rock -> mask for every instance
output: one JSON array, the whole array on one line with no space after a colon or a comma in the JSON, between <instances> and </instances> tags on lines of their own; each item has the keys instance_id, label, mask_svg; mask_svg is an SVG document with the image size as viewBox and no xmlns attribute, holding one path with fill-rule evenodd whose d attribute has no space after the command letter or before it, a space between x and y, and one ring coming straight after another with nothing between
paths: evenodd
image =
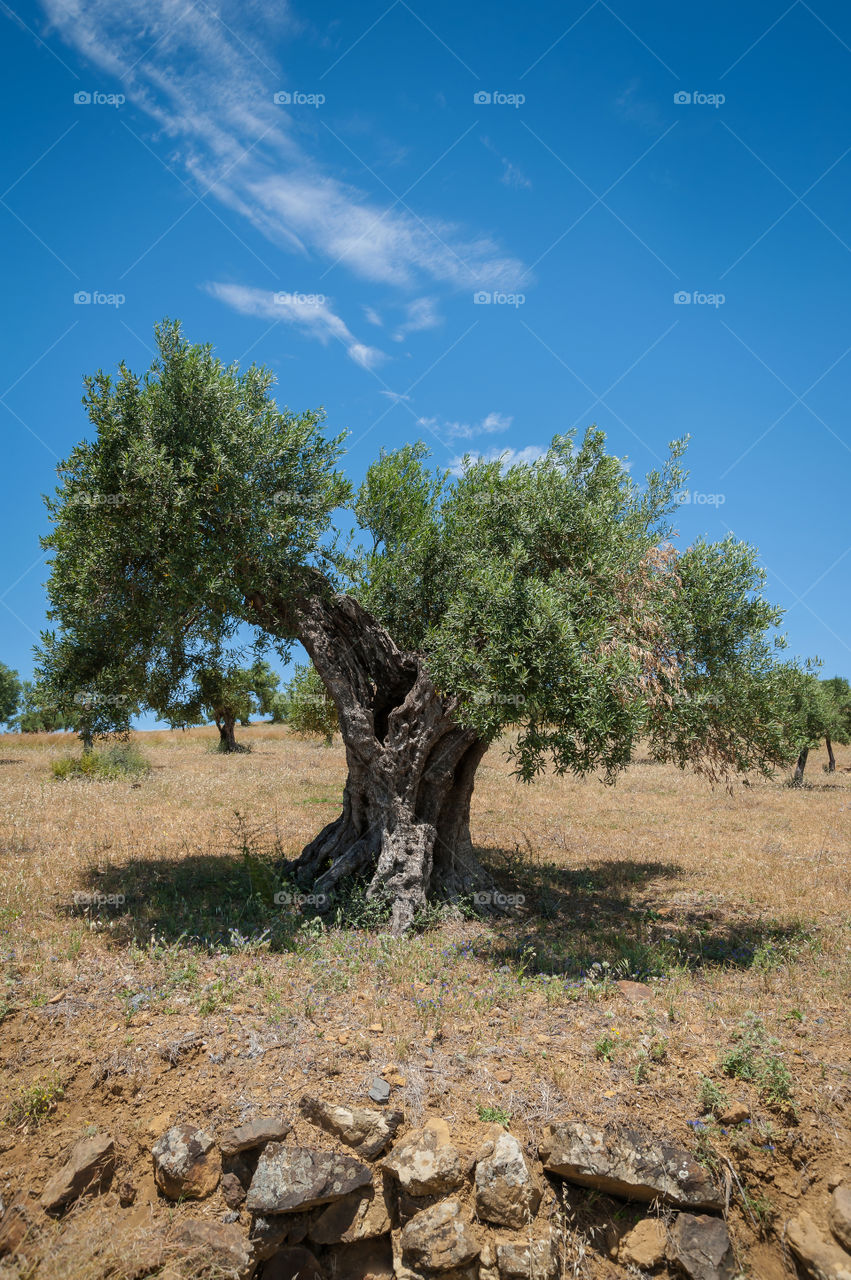
<instances>
[{"instance_id":1,"label":"rock","mask_svg":"<svg viewBox=\"0 0 851 1280\"><path fill-rule=\"evenodd\" d=\"M230 1210L222 1215L221 1220L223 1223L228 1224L239 1222L240 1214L238 1210Z\"/></svg>"},{"instance_id":2,"label":"rock","mask_svg":"<svg viewBox=\"0 0 851 1280\"><path fill-rule=\"evenodd\" d=\"M308 1229L309 1240L319 1245L355 1242L389 1233L392 1225L391 1208L384 1188L369 1187L355 1192L332 1204L322 1211Z\"/></svg>"},{"instance_id":3,"label":"rock","mask_svg":"<svg viewBox=\"0 0 851 1280\"><path fill-rule=\"evenodd\" d=\"M152 1150L155 1180L158 1186L169 1199L200 1199L212 1193L218 1184L221 1173L221 1156L210 1135L193 1125L183 1124L171 1128L157 1141Z\"/></svg>"},{"instance_id":4,"label":"rock","mask_svg":"<svg viewBox=\"0 0 851 1280\"><path fill-rule=\"evenodd\" d=\"M390 1085L380 1077L377 1076L373 1078L368 1094L369 1098L376 1103L385 1103L389 1100L390 1094Z\"/></svg>"},{"instance_id":5,"label":"rock","mask_svg":"<svg viewBox=\"0 0 851 1280\"><path fill-rule=\"evenodd\" d=\"M301 1246L282 1248L263 1267L263 1280L325 1280L325 1273L313 1253Z\"/></svg>"},{"instance_id":6,"label":"rock","mask_svg":"<svg viewBox=\"0 0 851 1280\"><path fill-rule=\"evenodd\" d=\"M749 1106L743 1102L739 1101L733 1103L716 1116L720 1124L730 1126L742 1123L750 1118L751 1114Z\"/></svg>"},{"instance_id":7,"label":"rock","mask_svg":"<svg viewBox=\"0 0 851 1280\"><path fill-rule=\"evenodd\" d=\"M29 1192L18 1192L6 1208L0 1221L0 1258L17 1256L35 1224L35 1203Z\"/></svg>"},{"instance_id":8,"label":"rock","mask_svg":"<svg viewBox=\"0 0 851 1280\"><path fill-rule=\"evenodd\" d=\"M328 1256L328 1272L336 1280L394 1280L393 1254L390 1240L386 1238L341 1245L332 1250Z\"/></svg>"},{"instance_id":9,"label":"rock","mask_svg":"<svg viewBox=\"0 0 851 1280\"><path fill-rule=\"evenodd\" d=\"M82 1139L76 1143L63 1167L48 1181L40 1200L41 1205L48 1213L57 1213L87 1192L92 1192L102 1189L115 1171L115 1150L112 1138L104 1134Z\"/></svg>"},{"instance_id":10,"label":"rock","mask_svg":"<svg viewBox=\"0 0 851 1280\"><path fill-rule=\"evenodd\" d=\"M381 1167L392 1175L409 1195L415 1196L445 1193L459 1188L466 1180L467 1170L458 1151L451 1142L448 1126L444 1120L434 1119L428 1122L422 1130L413 1131L392 1149L390 1153L382 1162Z\"/></svg>"},{"instance_id":11,"label":"rock","mask_svg":"<svg viewBox=\"0 0 851 1280\"><path fill-rule=\"evenodd\" d=\"M337 1153L308 1148L285 1147L282 1143L272 1142L265 1147L260 1157L246 1200L248 1210L262 1214L284 1213L330 1203L370 1183L372 1179L371 1170L354 1158Z\"/></svg>"},{"instance_id":12,"label":"rock","mask_svg":"<svg viewBox=\"0 0 851 1280\"><path fill-rule=\"evenodd\" d=\"M214 1262L218 1268L227 1269L243 1275L252 1266L252 1253L239 1227L200 1219L183 1222L176 1233L176 1241L185 1248L206 1261Z\"/></svg>"},{"instance_id":13,"label":"rock","mask_svg":"<svg viewBox=\"0 0 851 1280\"><path fill-rule=\"evenodd\" d=\"M268 1141L280 1141L287 1136L291 1129L289 1122L282 1118L267 1117L258 1119L226 1130L220 1135L219 1146L223 1155L231 1156L240 1152L264 1146Z\"/></svg>"},{"instance_id":14,"label":"rock","mask_svg":"<svg viewBox=\"0 0 851 1280\"><path fill-rule=\"evenodd\" d=\"M654 993L651 987L643 983L626 980L619 980L615 984L621 993L630 1001L635 1002L651 998Z\"/></svg>"},{"instance_id":15,"label":"rock","mask_svg":"<svg viewBox=\"0 0 851 1280\"><path fill-rule=\"evenodd\" d=\"M558 1272L558 1259L552 1238L526 1243L514 1243L497 1245L497 1268L501 1280L556 1280Z\"/></svg>"},{"instance_id":16,"label":"rock","mask_svg":"<svg viewBox=\"0 0 851 1280\"><path fill-rule=\"evenodd\" d=\"M634 1266L641 1270L653 1271L665 1262L667 1239L665 1228L661 1221L652 1218L640 1221L619 1243L618 1256L619 1261L625 1264Z\"/></svg>"},{"instance_id":17,"label":"rock","mask_svg":"<svg viewBox=\"0 0 851 1280\"><path fill-rule=\"evenodd\" d=\"M400 1245L403 1263L414 1269L422 1269L429 1272L443 1272L462 1267L474 1261L480 1253L480 1242L470 1226L462 1217L461 1202L453 1198L423 1210L414 1216L400 1232Z\"/></svg>"},{"instance_id":18,"label":"rock","mask_svg":"<svg viewBox=\"0 0 851 1280\"><path fill-rule=\"evenodd\" d=\"M591 1127L581 1122L568 1122L545 1128L539 1154L546 1170L570 1181L629 1199L650 1202L658 1198L677 1207L721 1210L725 1204L723 1194L704 1169L688 1151L668 1143L657 1141L635 1130Z\"/></svg>"},{"instance_id":19,"label":"rock","mask_svg":"<svg viewBox=\"0 0 851 1280\"><path fill-rule=\"evenodd\" d=\"M845 1249L851 1252L851 1185L841 1184L833 1191L828 1210L828 1223L835 1238Z\"/></svg>"},{"instance_id":20,"label":"rock","mask_svg":"<svg viewBox=\"0 0 851 1280\"><path fill-rule=\"evenodd\" d=\"M128 1179L124 1179L119 1183L118 1190L119 1204L123 1207L130 1207L135 1201L138 1191L136 1185Z\"/></svg>"},{"instance_id":21,"label":"rock","mask_svg":"<svg viewBox=\"0 0 851 1280\"><path fill-rule=\"evenodd\" d=\"M237 1208L243 1203L246 1197L246 1190L242 1183L235 1173L229 1172L223 1175L221 1182L221 1187L225 1203L231 1208Z\"/></svg>"},{"instance_id":22,"label":"rock","mask_svg":"<svg viewBox=\"0 0 851 1280\"><path fill-rule=\"evenodd\" d=\"M793 1252L803 1265L809 1275L816 1280L851 1280L851 1255L832 1241L823 1236L808 1213L803 1212L789 1220L786 1227L786 1239Z\"/></svg>"},{"instance_id":23,"label":"rock","mask_svg":"<svg viewBox=\"0 0 851 1280\"><path fill-rule=\"evenodd\" d=\"M521 1228L533 1219L541 1202L542 1190L533 1178L526 1164L520 1144L511 1133L503 1133L494 1141L492 1153L478 1162L475 1172L475 1202L477 1216L489 1222L512 1228Z\"/></svg>"},{"instance_id":24,"label":"rock","mask_svg":"<svg viewBox=\"0 0 851 1280\"><path fill-rule=\"evenodd\" d=\"M396 1110L384 1113L364 1108L339 1106L313 1098L303 1097L299 1105L302 1113L308 1120L332 1133L344 1143L352 1147L363 1158L372 1159L381 1153L391 1141L403 1120L403 1112Z\"/></svg>"},{"instance_id":25,"label":"rock","mask_svg":"<svg viewBox=\"0 0 851 1280\"><path fill-rule=\"evenodd\" d=\"M259 1216L254 1219L249 1235L249 1244L253 1251L254 1258L258 1262L265 1261L272 1257L288 1239L290 1224L287 1218L267 1218Z\"/></svg>"},{"instance_id":26,"label":"rock","mask_svg":"<svg viewBox=\"0 0 851 1280\"><path fill-rule=\"evenodd\" d=\"M669 1251L671 1256L691 1280L732 1280L738 1273L727 1228L723 1219L702 1215L697 1216L681 1212L677 1218L671 1230Z\"/></svg>"}]
</instances>

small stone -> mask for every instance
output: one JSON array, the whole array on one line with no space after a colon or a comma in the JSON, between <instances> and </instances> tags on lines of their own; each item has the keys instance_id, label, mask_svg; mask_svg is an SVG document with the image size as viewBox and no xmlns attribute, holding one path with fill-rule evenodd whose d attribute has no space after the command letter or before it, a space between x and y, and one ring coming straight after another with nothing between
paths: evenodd
<instances>
[{"instance_id":1,"label":"small stone","mask_svg":"<svg viewBox=\"0 0 851 1280\"><path fill-rule=\"evenodd\" d=\"M155 1182L169 1199L200 1199L212 1193L218 1184L221 1173L221 1156L210 1135L193 1125L183 1124L169 1129L152 1148Z\"/></svg>"},{"instance_id":2,"label":"small stone","mask_svg":"<svg viewBox=\"0 0 851 1280\"><path fill-rule=\"evenodd\" d=\"M738 1272L726 1225L722 1219L705 1215L695 1215L680 1213L671 1229L670 1252L675 1261L691 1280L733 1280Z\"/></svg>"},{"instance_id":3,"label":"small stone","mask_svg":"<svg viewBox=\"0 0 851 1280\"><path fill-rule=\"evenodd\" d=\"M730 1126L742 1123L750 1118L751 1114L749 1106L743 1102L739 1101L733 1103L716 1116L720 1124Z\"/></svg>"},{"instance_id":4,"label":"small stone","mask_svg":"<svg viewBox=\"0 0 851 1280\"><path fill-rule=\"evenodd\" d=\"M18 1256L24 1244L33 1231L36 1214L34 1201L27 1192L18 1192L5 1210L0 1221L0 1258Z\"/></svg>"},{"instance_id":5,"label":"small stone","mask_svg":"<svg viewBox=\"0 0 851 1280\"><path fill-rule=\"evenodd\" d=\"M507 1227L518 1229L525 1226L535 1217L542 1198L542 1189L533 1178L524 1158L522 1148L517 1138L509 1133L503 1133L494 1140L492 1153L478 1162L475 1172L475 1203L477 1216L486 1221Z\"/></svg>"},{"instance_id":6,"label":"small stone","mask_svg":"<svg viewBox=\"0 0 851 1280\"><path fill-rule=\"evenodd\" d=\"M229 1210L222 1215L221 1221L226 1224L230 1224L238 1222L240 1217L239 1211L235 1210Z\"/></svg>"},{"instance_id":7,"label":"small stone","mask_svg":"<svg viewBox=\"0 0 851 1280\"><path fill-rule=\"evenodd\" d=\"M270 1217L256 1216L252 1224L249 1236L249 1243L256 1261L260 1262L265 1261L272 1257L288 1239L290 1232L290 1222L287 1217Z\"/></svg>"},{"instance_id":8,"label":"small stone","mask_svg":"<svg viewBox=\"0 0 851 1280\"><path fill-rule=\"evenodd\" d=\"M808 1213L803 1212L789 1220L786 1229L786 1239L791 1249L809 1274L817 1280L851 1280L851 1256L831 1240L824 1237Z\"/></svg>"},{"instance_id":9,"label":"small stone","mask_svg":"<svg viewBox=\"0 0 851 1280\"><path fill-rule=\"evenodd\" d=\"M226 1130L220 1135L219 1144L222 1154L226 1156L233 1155L246 1150L252 1150L263 1146L270 1141L282 1141L291 1130L291 1125L285 1119L277 1117L260 1118Z\"/></svg>"},{"instance_id":10,"label":"small stone","mask_svg":"<svg viewBox=\"0 0 851 1280\"><path fill-rule=\"evenodd\" d=\"M122 1207L129 1207L134 1203L137 1195L137 1188L129 1179L125 1179L118 1185L118 1192L119 1202Z\"/></svg>"},{"instance_id":11,"label":"small stone","mask_svg":"<svg viewBox=\"0 0 851 1280\"><path fill-rule=\"evenodd\" d=\"M58 1213L85 1193L100 1190L109 1180L115 1168L115 1151L113 1139L102 1133L77 1142L64 1166L49 1181L43 1191L40 1203L46 1212Z\"/></svg>"},{"instance_id":12,"label":"small stone","mask_svg":"<svg viewBox=\"0 0 851 1280\"><path fill-rule=\"evenodd\" d=\"M828 1223L835 1238L845 1249L851 1252L851 1184L841 1184L834 1189L829 1203L828 1214Z\"/></svg>"},{"instance_id":13,"label":"small stone","mask_svg":"<svg viewBox=\"0 0 851 1280\"><path fill-rule=\"evenodd\" d=\"M252 1266L251 1252L241 1230L232 1224L216 1223L208 1220L200 1219L185 1221L177 1230L176 1241L194 1254L198 1253L206 1260L216 1263L218 1268L227 1269L243 1274Z\"/></svg>"},{"instance_id":14,"label":"small stone","mask_svg":"<svg viewBox=\"0 0 851 1280\"><path fill-rule=\"evenodd\" d=\"M223 1175L221 1182L222 1193L226 1204L234 1210L243 1203L246 1197L246 1190L242 1183L235 1173L229 1172Z\"/></svg>"},{"instance_id":15,"label":"small stone","mask_svg":"<svg viewBox=\"0 0 851 1280\"><path fill-rule=\"evenodd\" d=\"M403 1119L403 1113L399 1110L380 1112L366 1108L341 1106L304 1096L299 1105L301 1113L307 1119L332 1133L364 1158L371 1159L380 1154L392 1140Z\"/></svg>"},{"instance_id":16,"label":"small stone","mask_svg":"<svg viewBox=\"0 0 851 1280\"><path fill-rule=\"evenodd\" d=\"M667 1239L664 1225L657 1219L644 1219L636 1224L634 1228L620 1240L618 1258L621 1263L634 1266L641 1270L653 1270L661 1266L665 1260Z\"/></svg>"},{"instance_id":17,"label":"small stone","mask_svg":"<svg viewBox=\"0 0 851 1280\"><path fill-rule=\"evenodd\" d=\"M458 1151L451 1142L448 1125L441 1119L431 1119L422 1130L412 1132L396 1145L381 1163L381 1167L393 1176L409 1195L416 1196L446 1193L462 1186L466 1180L467 1170Z\"/></svg>"},{"instance_id":18,"label":"small stone","mask_svg":"<svg viewBox=\"0 0 851 1280\"><path fill-rule=\"evenodd\" d=\"M372 1181L371 1169L353 1158L336 1153L309 1148L292 1148L272 1141L262 1151L246 1200L246 1209L261 1214L276 1214L323 1205L343 1197Z\"/></svg>"},{"instance_id":19,"label":"small stone","mask_svg":"<svg viewBox=\"0 0 851 1280\"><path fill-rule=\"evenodd\" d=\"M639 982L624 980L619 980L615 984L621 993L628 1000L632 1002L636 1002L652 998L654 993L651 987L643 983Z\"/></svg>"},{"instance_id":20,"label":"small stone","mask_svg":"<svg viewBox=\"0 0 851 1280\"><path fill-rule=\"evenodd\" d=\"M375 1023L370 1025L368 1029L370 1033L378 1034L382 1034L384 1030L382 1023Z\"/></svg>"},{"instance_id":21,"label":"small stone","mask_svg":"<svg viewBox=\"0 0 851 1280\"><path fill-rule=\"evenodd\" d=\"M380 1077L377 1076L373 1078L368 1094L369 1098L376 1103L385 1103L389 1100L390 1094L390 1085Z\"/></svg>"},{"instance_id":22,"label":"small stone","mask_svg":"<svg viewBox=\"0 0 851 1280\"><path fill-rule=\"evenodd\" d=\"M301 1246L283 1248L264 1265L263 1272L264 1280L325 1280L324 1271L311 1251Z\"/></svg>"},{"instance_id":23,"label":"small stone","mask_svg":"<svg viewBox=\"0 0 851 1280\"><path fill-rule=\"evenodd\" d=\"M453 1198L422 1210L413 1217L401 1231L400 1244L403 1263L416 1270L421 1268L430 1272L444 1272L473 1262L480 1253L480 1242L470 1226L463 1218L460 1201Z\"/></svg>"},{"instance_id":24,"label":"small stone","mask_svg":"<svg viewBox=\"0 0 851 1280\"><path fill-rule=\"evenodd\" d=\"M512 1079L513 1075L511 1071L507 1069L501 1069L494 1072L494 1078L497 1082L505 1084L509 1083Z\"/></svg>"},{"instance_id":25,"label":"small stone","mask_svg":"<svg viewBox=\"0 0 851 1280\"><path fill-rule=\"evenodd\" d=\"M558 1261L556 1252L551 1238L528 1243L514 1243L497 1245L497 1267L501 1280L556 1280L558 1272Z\"/></svg>"}]
</instances>

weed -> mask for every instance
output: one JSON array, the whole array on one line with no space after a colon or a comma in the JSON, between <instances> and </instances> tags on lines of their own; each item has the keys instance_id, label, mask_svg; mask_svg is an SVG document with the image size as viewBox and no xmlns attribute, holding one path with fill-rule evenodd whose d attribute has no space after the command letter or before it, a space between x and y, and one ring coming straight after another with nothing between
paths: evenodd
<instances>
[{"instance_id":1,"label":"weed","mask_svg":"<svg viewBox=\"0 0 851 1280\"><path fill-rule=\"evenodd\" d=\"M478 1119L483 1122L496 1123L507 1127L510 1122L510 1112L504 1108L495 1106L486 1106L481 1103L478 1107Z\"/></svg>"},{"instance_id":2,"label":"weed","mask_svg":"<svg viewBox=\"0 0 851 1280\"><path fill-rule=\"evenodd\" d=\"M596 1042L594 1046L595 1054L599 1060L612 1061L615 1055L617 1047L617 1041L620 1033L613 1029L612 1031L603 1034Z\"/></svg>"},{"instance_id":3,"label":"weed","mask_svg":"<svg viewBox=\"0 0 851 1280\"><path fill-rule=\"evenodd\" d=\"M45 1081L37 1081L22 1090L12 1104L7 1118L9 1124L13 1127L35 1128L44 1119L55 1110L57 1104L64 1096L64 1089L58 1078Z\"/></svg>"},{"instance_id":4,"label":"weed","mask_svg":"<svg viewBox=\"0 0 851 1280\"><path fill-rule=\"evenodd\" d=\"M67 756L51 762L51 770L55 778L62 780L74 778L113 781L144 776L150 772L151 765L141 751L133 743L115 743L100 751L93 751L77 756Z\"/></svg>"},{"instance_id":5,"label":"weed","mask_svg":"<svg viewBox=\"0 0 851 1280\"><path fill-rule=\"evenodd\" d=\"M744 1018L734 1036L734 1045L721 1061L721 1067L727 1075L756 1084L769 1104L780 1107L791 1106L792 1090L792 1081L790 1072L775 1050L779 1043L776 1039L767 1035L762 1020L751 1012Z\"/></svg>"},{"instance_id":6,"label":"weed","mask_svg":"<svg viewBox=\"0 0 851 1280\"><path fill-rule=\"evenodd\" d=\"M726 1109L728 1105L728 1099L725 1091L707 1076L701 1074L699 1078L698 1099L698 1106L701 1114L717 1115Z\"/></svg>"}]
</instances>

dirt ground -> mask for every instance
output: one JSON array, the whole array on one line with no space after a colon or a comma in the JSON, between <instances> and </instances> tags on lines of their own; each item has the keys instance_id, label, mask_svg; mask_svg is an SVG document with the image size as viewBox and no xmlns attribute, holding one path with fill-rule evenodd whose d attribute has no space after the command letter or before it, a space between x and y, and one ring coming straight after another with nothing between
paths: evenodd
<instances>
[{"instance_id":1,"label":"dirt ground","mask_svg":"<svg viewBox=\"0 0 851 1280\"><path fill-rule=\"evenodd\" d=\"M75 1280L146 1275L142 1239L171 1231L187 1209L162 1201L153 1184L150 1146L171 1123L190 1121L216 1127L275 1109L293 1118L296 1136L311 1138L296 1106L304 1093L361 1104L377 1070L393 1081L391 1102L413 1123L433 1114L448 1119L455 1139L473 1151L491 1122L500 1120L533 1151L544 1125L557 1119L625 1120L684 1144L731 1183L729 1224L742 1274L764 1280L796 1275L784 1242L784 1225L804 1207L824 1227L829 1183L851 1171L851 1061L848 1011L851 946L851 749L837 749L837 773L826 773L826 753L811 751L804 788L753 778L729 792L640 758L615 785L548 776L528 788L515 781L497 749L486 756L473 802L473 841L506 892L523 901L499 920L428 918L415 935L397 941L382 931L379 913L355 890L321 922L308 904L281 902L280 855L293 856L338 809L345 776L343 750L297 741L284 728L256 725L239 733L252 752L227 758L212 751L216 730L139 733L135 741L153 765L148 775L122 781L57 780L50 765L72 749L63 735L0 736L0 957L0 1194L6 1203L21 1189L38 1193L76 1138L95 1129L113 1134L119 1156L114 1188L59 1220L35 1222L27 1262L0 1261L0 1276L41 1275ZM598 1279L634 1274L615 1261L618 1240L645 1211L593 1192L565 1188L565 1275ZM731 1126L714 1119L733 1101L747 1104L749 1119ZM191 1211L219 1220L225 1208L219 1193Z\"/></svg>"}]
</instances>

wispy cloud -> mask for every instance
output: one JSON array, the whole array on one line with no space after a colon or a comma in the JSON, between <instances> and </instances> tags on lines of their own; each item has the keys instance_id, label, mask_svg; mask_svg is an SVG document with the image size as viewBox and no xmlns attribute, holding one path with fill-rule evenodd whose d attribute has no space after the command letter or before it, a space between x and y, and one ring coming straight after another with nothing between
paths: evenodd
<instances>
[{"instance_id":1,"label":"wispy cloud","mask_svg":"<svg viewBox=\"0 0 851 1280\"><path fill-rule=\"evenodd\" d=\"M319 164L304 141L310 135L298 123L298 113L273 101L274 93L292 86L268 51L283 33L293 34L294 21L280 0L224 0L215 8L185 0L41 0L50 21L63 40L122 87L129 100L145 111L170 141L167 163L191 176L196 185L245 217L262 234L287 249L344 265L360 277L409 289L424 278L458 288L508 288L521 277L524 265L486 236L470 235L456 225L404 207L384 195L377 201L355 186L340 181Z\"/></svg>"},{"instance_id":2,"label":"wispy cloud","mask_svg":"<svg viewBox=\"0 0 851 1280\"><path fill-rule=\"evenodd\" d=\"M297 328L307 335L325 344L332 338L339 341L353 360L364 368L372 369L385 358L384 353L357 340L340 317L331 308L327 299L319 295L272 292L236 284L210 282L204 286L208 293L240 313L287 324Z\"/></svg>"},{"instance_id":3,"label":"wispy cloud","mask_svg":"<svg viewBox=\"0 0 851 1280\"><path fill-rule=\"evenodd\" d=\"M435 435L444 440L471 439L481 435L500 433L509 429L513 420L511 416L492 412L477 423L466 423L430 417L420 417L418 424L425 427Z\"/></svg>"},{"instance_id":4,"label":"wispy cloud","mask_svg":"<svg viewBox=\"0 0 851 1280\"><path fill-rule=\"evenodd\" d=\"M531 445L519 450L512 448L501 449L495 448L483 453L465 455L473 461L482 461L487 462L500 461L503 471L517 465L529 464L535 462L546 453L546 449ZM458 476L462 475L464 471L464 457L457 456L450 461L449 468L451 474Z\"/></svg>"},{"instance_id":5,"label":"wispy cloud","mask_svg":"<svg viewBox=\"0 0 851 1280\"><path fill-rule=\"evenodd\" d=\"M393 337L396 342L402 342L407 334L431 329L439 326L443 321L438 312L436 300L429 297L421 297L414 300L407 305L405 319L398 327Z\"/></svg>"},{"instance_id":6,"label":"wispy cloud","mask_svg":"<svg viewBox=\"0 0 851 1280\"><path fill-rule=\"evenodd\" d=\"M532 183L520 169L510 160L502 155L500 151L488 137L482 137L482 143L487 149L499 158L503 171L499 179L501 183L514 189L531 189Z\"/></svg>"}]
</instances>

